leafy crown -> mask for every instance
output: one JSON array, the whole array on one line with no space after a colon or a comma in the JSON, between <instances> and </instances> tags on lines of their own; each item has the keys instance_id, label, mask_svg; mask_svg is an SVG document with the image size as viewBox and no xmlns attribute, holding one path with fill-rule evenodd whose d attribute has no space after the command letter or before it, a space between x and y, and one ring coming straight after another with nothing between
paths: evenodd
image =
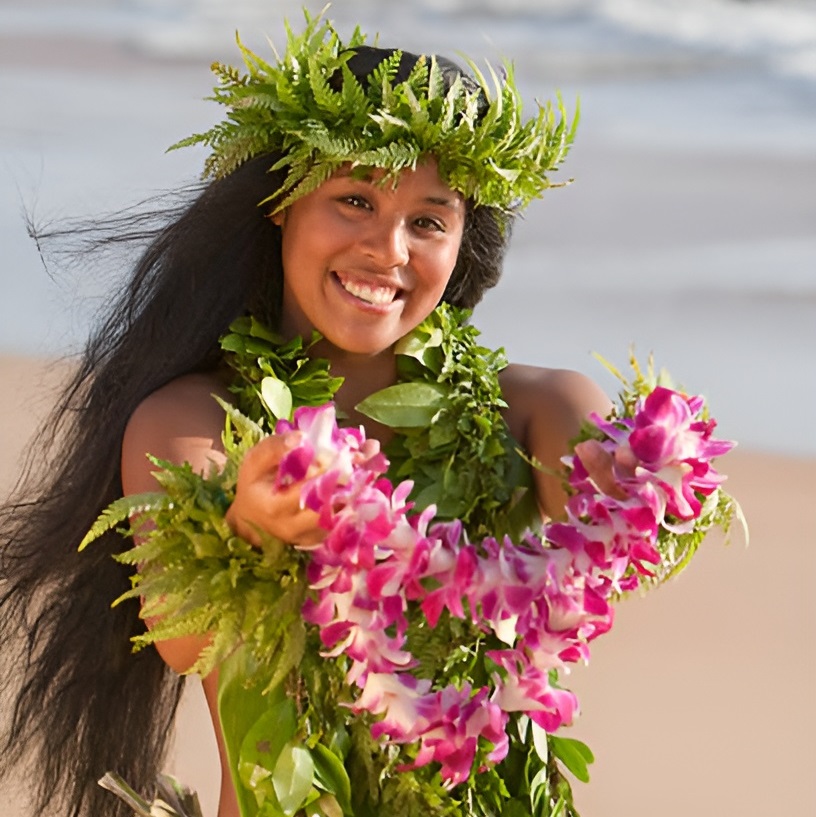
<instances>
[{"instance_id":1,"label":"leafy crown","mask_svg":"<svg viewBox=\"0 0 816 817\"><path fill-rule=\"evenodd\" d=\"M313 190L346 163L362 172L383 169L383 181L395 181L401 171L415 168L425 157L434 156L442 180L478 205L491 206L510 213L519 210L554 184L546 175L563 161L574 139L578 112L569 124L562 99L537 106L537 114L526 122L522 118L522 104L510 63L505 62L501 79L488 63L489 79L468 59L473 81L457 77L446 90L443 72L435 57L421 56L403 82L394 81L403 53L395 50L361 83L348 68L348 60L367 39L357 26L348 42L343 42L331 22L304 10L306 28L296 35L287 22L287 51L272 65L244 46L236 34L247 72L217 62L211 67L219 82L211 99L228 107L227 118L205 132L195 134L173 145L171 149L199 144L212 148L204 168L204 177L223 178L251 158L268 153L281 155L269 170L288 169L285 181L263 203L274 200L276 211Z\"/></svg>"}]
</instances>

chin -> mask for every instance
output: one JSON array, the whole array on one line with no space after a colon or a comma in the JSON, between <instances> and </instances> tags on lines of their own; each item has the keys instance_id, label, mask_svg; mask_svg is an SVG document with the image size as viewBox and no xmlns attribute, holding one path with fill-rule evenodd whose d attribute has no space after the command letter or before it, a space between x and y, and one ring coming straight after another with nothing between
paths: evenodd
<instances>
[{"instance_id":1,"label":"chin","mask_svg":"<svg viewBox=\"0 0 816 817\"><path fill-rule=\"evenodd\" d=\"M397 338L392 337L384 338L374 338L369 331L364 337L356 336L348 336L332 337L324 335L324 342L334 351L344 354L372 357L388 352L397 343Z\"/></svg>"}]
</instances>

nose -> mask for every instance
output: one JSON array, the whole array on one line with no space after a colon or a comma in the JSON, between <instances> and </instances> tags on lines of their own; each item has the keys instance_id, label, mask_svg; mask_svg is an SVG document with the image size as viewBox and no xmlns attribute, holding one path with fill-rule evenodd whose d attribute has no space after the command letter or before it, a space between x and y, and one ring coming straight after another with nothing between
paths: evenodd
<instances>
[{"instance_id":1,"label":"nose","mask_svg":"<svg viewBox=\"0 0 816 817\"><path fill-rule=\"evenodd\" d=\"M366 255L370 258L379 266L385 269L390 269L407 265L410 255L409 237L406 226L402 220L383 217L372 221L366 233L364 240L364 248Z\"/></svg>"}]
</instances>

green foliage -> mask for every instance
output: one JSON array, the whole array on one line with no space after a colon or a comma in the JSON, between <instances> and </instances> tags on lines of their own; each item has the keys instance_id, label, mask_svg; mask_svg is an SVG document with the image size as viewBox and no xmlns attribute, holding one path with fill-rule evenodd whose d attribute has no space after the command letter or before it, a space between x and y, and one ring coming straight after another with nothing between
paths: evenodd
<instances>
[{"instance_id":1,"label":"green foliage","mask_svg":"<svg viewBox=\"0 0 816 817\"><path fill-rule=\"evenodd\" d=\"M327 360L309 357L309 352L319 338L316 332L308 343L300 337L285 342L273 331L253 317L242 317L232 323L229 333L220 340L226 361L237 375L231 389L236 396L236 403L241 412L270 431L278 419L290 419L293 406L319 406L331 401L342 382L342 378L331 377ZM280 411L283 405L289 411Z\"/></svg>"},{"instance_id":2,"label":"green foliage","mask_svg":"<svg viewBox=\"0 0 816 817\"><path fill-rule=\"evenodd\" d=\"M579 741L547 734L521 713L510 714L508 756L496 765L487 758L492 746L479 745L472 775L452 791L445 790L434 766L424 766L407 774L397 771L415 760L417 747L382 746L370 736L371 717L351 714L346 659L323 659L318 633L304 624L300 615L306 592L304 556L270 537L259 550L235 535L225 520L243 455L295 407L320 405L332 399L342 379L331 377L327 361L308 357L317 337L284 343L257 320L242 317L222 340L225 357L235 372L236 407L223 403L227 418L223 441L227 459L222 471L199 475L189 466L153 460L162 491L117 500L102 513L81 546L117 527L135 539L134 547L116 558L139 569L125 598L141 597L143 618L154 618L149 631L136 639L136 647L166 639L196 634L207 643L192 670L205 674L220 666L219 711L243 817L337 817L522 817L577 817L569 775L586 782L593 753ZM368 398L357 408L396 431L389 451L391 480L414 479L412 499L420 509L434 502L442 519L462 519L471 541L487 535L518 534L537 520L529 466L516 447L501 414L504 404L497 376L507 363L503 354L480 347L466 311L442 306L397 345L399 383ZM435 628L409 610L408 647L418 662L416 674L442 688L448 684L483 686L497 669L486 653L501 646L496 637L444 612ZM684 567L711 526L727 527L739 511L732 498L717 490L708 501L694 531L666 530L659 543L667 567L654 577L658 584ZM664 376L641 370L633 358L634 379L624 383L621 399L628 410ZM389 95L390 62L377 75L378 93ZM322 86L315 86L325 106L333 101Z\"/></svg>"},{"instance_id":3,"label":"green foliage","mask_svg":"<svg viewBox=\"0 0 816 817\"><path fill-rule=\"evenodd\" d=\"M133 517L168 508L170 500L166 493L156 492L134 495L128 496L117 499L105 508L81 542L78 549L82 551L89 544L110 530L115 529Z\"/></svg>"},{"instance_id":4,"label":"green foliage","mask_svg":"<svg viewBox=\"0 0 816 817\"><path fill-rule=\"evenodd\" d=\"M470 312L443 304L396 345L400 383L370 396L357 407L364 414L398 431L386 452L391 463L389 475L396 482L410 477L414 482L413 500L420 509L436 503L438 519L461 519L473 540L490 535L519 534L538 519L531 487L531 471L519 453L501 412L506 406L497 377L507 363L503 350L492 351L477 344L478 330L466 323Z\"/></svg>"},{"instance_id":5,"label":"green foliage","mask_svg":"<svg viewBox=\"0 0 816 817\"><path fill-rule=\"evenodd\" d=\"M566 768L578 779L585 783L589 781L588 765L595 761L590 748L580 741L551 734L548 738L549 750L552 756L561 760Z\"/></svg>"},{"instance_id":6,"label":"green foliage","mask_svg":"<svg viewBox=\"0 0 816 817\"><path fill-rule=\"evenodd\" d=\"M505 62L503 79L488 65L489 79L470 61L477 88L467 87L459 78L446 93L436 58L421 57L404 82L394 83L400 52L383 61L362 84L345 65L356 48L366 42L359 29L344 43L330 22L304 11L306 23L303 33L295 34L287 24L287 49L273 66L237 41L247 72L215 62L212 69L218 81L211 99L228 108L227 118L207 131L185 138L170 149L203 143L213 151L205 162L205 175L221 179L253 156L276 152L284 154L272 169L289 169L283 186L268 197L278 210L314 189L341 165L350 162L361 168L385 170L383 182L392 181L401 170L415 167L424 156L436 157L441 178L475 203L508 211L520 209L552 185L547 174L563 162L574 139L579 114L569 123L562 100L538 106L536 115L524 122L520 95L514 81L512 65Z\"/></svg>"},{"instance_id":7,"label":"green foliage","mask_svg":"<svg viewBox=\"0 0 816 817\"><path fill-rule=\"evenodd\" d=\"M225 437L228 459L223 471L204 475L195 472L188 464L179 465L154 459L164 494L144 494L117 500L101 515L82 543L83 548L107 530L131 518L131 524L123 531L137 540L132 549L115 557L120 561L138 567L132 586L116 603L128 598L141 598L143 619L154 619L149 630L134 639L136 649L163 640L187 636L207 638L207 645L190 671L205 675L225 660L238 644L248 644L260 666L269 668L273 663L283 675L298 663L304 644L304 632L300 614L306 586L303 574L303 557L291 548L275 547L274 541L261 551L233 534L224 516L233 498L237 469L244 449L229 420ZM288 666L281 666L278 653L282 650L288 658ZM245 430L258 429L251 423L246 423Z\"/></svg>"},{"instance_id":8,"label":"green foliage","mask_svg":"<svg viewBox=\"0 0 816 817\"><path fill-rule=\"evenodd\" d=\"M633 374L632 378L625 376L616 366L595 352L594 356L620 383L617 405L612 409L618 417L633 416L637 402L645 397L658 386L674 389L676 387L669 373L664 369L655 372L653 354L648 356L645 372L632 349L629 355L629 364Z\"/></svg>"},{"instance_id":9,"label":"green foliage","mask_svg":"<svg viewBox=\"0 0 816 817\"><path fill-rule=\"evenodd\" d=\"M291 703L287 701L281 685L264 696L260 683L250 683L256 676L258 667L250 651L244 647L239 647L222 662L219 668L218 709L227 757L241 813L245 817L255 814L265 795L272 789L270 800L277 804L270 778L274 768L274 761L283 745L294 733L294 718ZM271 734L275 744L263 734L258 734L258 724L268 724L270 718L276 719ZM258 781L258 796L250 785L245 785L248 779Z\"/></svg>"}]
</instances>

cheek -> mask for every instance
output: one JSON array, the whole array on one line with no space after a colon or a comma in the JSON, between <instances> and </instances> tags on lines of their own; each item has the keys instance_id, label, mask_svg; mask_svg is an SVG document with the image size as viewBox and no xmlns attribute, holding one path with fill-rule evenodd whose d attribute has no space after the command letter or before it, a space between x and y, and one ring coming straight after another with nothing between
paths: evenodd
<instances>
[{"instance_id":1,"label":"cheek","mask_svg":"<svg viewBox=\"0 0 816 817\"><path fill-rule=\"evenodd\" d=\"M458 240L449 245L446 252L440 257L439 270L438 274L444 289L452 275L457 262L462 241Z\"/></svg>"}]
</instances>

